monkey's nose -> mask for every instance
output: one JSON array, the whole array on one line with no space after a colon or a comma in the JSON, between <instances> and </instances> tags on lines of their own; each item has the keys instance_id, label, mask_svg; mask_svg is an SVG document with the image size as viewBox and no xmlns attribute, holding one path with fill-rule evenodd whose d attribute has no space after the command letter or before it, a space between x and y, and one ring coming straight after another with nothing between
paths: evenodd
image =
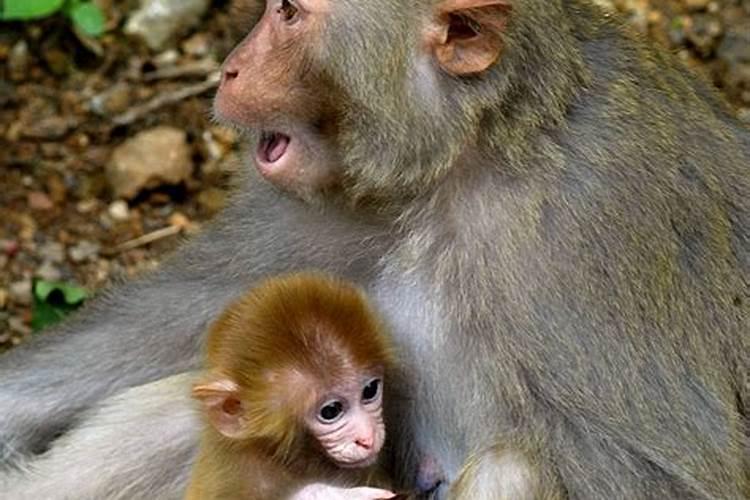
<instances>
[{"instance_id":1,"label":"monkey's nose","mask_svg":"<svg viewBox=\"0 0 750 500\"><path fill-rule=\"evenodd\" d=\"M223 79L224 83L228 82L235 79L239 76L239 70L237 70L232 68L228 68L223 71Z\"/></svg>"},{"instance_id":2,"label":"monkey's nose","mask_svg":"<svg viewBox=\"0 0 750 500\"><path fill-rule=\"evenodd\" d=\"M359 446L368 450L372 448L373 447L374 439L373 435L370 435L366 437L359 437L355 440L355 444Z\"/></svg>"}]
</instances>

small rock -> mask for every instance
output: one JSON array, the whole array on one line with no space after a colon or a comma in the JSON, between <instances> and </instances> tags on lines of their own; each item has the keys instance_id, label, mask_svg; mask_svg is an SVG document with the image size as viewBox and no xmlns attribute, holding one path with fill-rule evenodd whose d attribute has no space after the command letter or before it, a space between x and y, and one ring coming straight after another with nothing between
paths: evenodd
<instances>
[{"instance_id":1,"label":"small rock","mask_svg":"<svg viewBox=\"0 0 750 500\"><path fill-rule=\"evenodd\" d=\"M199 193L197 200L200 206L209 214L213 214L221 210L225 205L227 194L225 191L217 188L209 188Z\"/></svg>"},{"instance_id":2,"label":"small rock","mask_svg":"<svg viewBox=\"0 0 750 500\"><path fill-rule=\"evenodd\" d=\"M28 138L47 140L55 140L63 138L73 128L77 126L77 123L74 119L57 116L52 116L32 123L23 128L23 135Z\"/></svg>"},{"instance_id":3,"label":"small rock","mask_svg":"<svg viewBox=\"0 0 750 500\"><path fill-rule=\"evenodd\" d=\"M612 0L593 0L593 2L606 10L613 11L615 11L615 7L614 4Z\"/></svg>"},{"instance_id":4,"label":"small rock","mask_svg":"<svg viewBox=\"0 0 750 500\"><path fill-rule=\"evenodd\" d=\"M180 54L177 50L173 49L168 49L156 55L152 60L152 62L156 67L161 68L173 66L180 60Z\"/></svg>"},{"instance_id":5,"label":"small rock","mask_svg":"<svg viewBox=\"0 0 750 500\"><path fill-rule=\"evenodd\" d=\"M27 78L29 69L31 65L31 58L28 44L25 40L21 40L12 47L8 56L7 67L8 65L9 74L11 79L17 81L25 80Z\"/></svg>"},{"instance_id":6,"label":"small rock","mask_svg":"<svg viewBox=\"0 0 750 500\"><path fill-rule=\"evenodd\" d=\"M55 242L49 242L39 247L38 252L39 256L44 260L53 263L59 264L65 261L65 247L61 243Z\"/></svg>"},{"instance_id":7,"label":"small rock","mask_svg":"<svg viewBox=\"0 0 750 500\"><path fill-rule=\"evenodd\" d=\"M168 218L168 223L172 226L177 227L181 229L186 229L192 224L189 218L180 212L176 212Z\"/></svg>"},{"instance_id":8,"label":"small rock","mask_svg":"<svg viewBox=\"0 0 750 500\"><path fill-rule=\"evenodd\" d=\"M726 69L725 83L728 88L729 94L734 95L750 105L750 99L745 99L746 91L750 96L750 21L745 21L730 28L722 40L717 50L718 58Z\"/></svg>"},{"instance_id":9,"label":"small rock","mask_svg":"<svg viewBox=\"0 0 750 500\"><path fill-rule=\"evenodd\" d=\"M685 32L687 39L702 57L709 57L716 48L717 41L722 33L722 26L719 20L715 16L708 14L698 14L691 17L692 22L688 27Z\"/></svg>"},{"instance_id":10,"label":"small rock","mask_svg":"<svg viewBox=\"0 0 750 500\"><path fill-rule=\"evenodd\" d=\"M98 257L101 247L98 243L91 242L87 240L82 240L76 245L69 249L68 253L71 260L76 263L81 263L81 262L94 260Z\"/></svg>"},{"instance_id":11,"label":"small rock","mask_svg":"<svg viewBox=\"0 0 750 500\"><path fill-rule=\"evenodd\" d=\"M229 148L221 142L216 140L214 136L209 130L203 132L202 137L204 141L205 149L208 154L209 160L218 160L224 157L226 153Z\"/></svg>"},{"instance_id":12,"label":"small rock","mask_svg":"<svg viewBox=\"0 0 750 500\"><path fill-rule=\"evenodd\" d=\"M127 202L121 200L117 200L110 204L108 209L108 213L113 220L118 222L127 221L130 217L130 211Z\"/></svg>"},{"instance_id":13,"label":"small rock","mask_svg":"<svg viewBox=\"0 0 750 500\"><path fill-rule=\"evenodd\" d=\"M27 199L29 207L33 210L44 211L50 210L54 208L54 204L50 197L46 194L42 192L35 191L28 194Z\"/></svg>"},{"instance_id":14,"label":"small rock","mask_svg":"<svg viewBox=\"0 0 750 500\"><path fill-rule=\"evenodd\" d=\"M684 0L684 3L687 8L692 11L700 11L706 9L711 0Z\"/></svg>"},{"instance_id":15,"label":"small rock","mask_svg":"<svg viewBox=\"0 0 750 500\"><path fill-rule=\"evenodd\" d=\"M211 182L214 182L227 176L236 174L242 166L242 161L238 154L230 151L223 159L217 160L210 159L201 165L201 170L203 178Z\"/></svg>"},{"instance_id":16,"label":"small rock","mask_svg":"<svg viewBox=\"0 0 750 500\"><path fill-rule=\"evenodd\" d=\"M99 204L98 200L94 199L90 199L86 200L82 200L76 204L76 209L79 213L83 214L87 214L92 212L96 210Z\"/></svg>"},{"instance_id":17,"label":"small rock","mask_svg":"<svg viewBox=\"0 0 750 500\"><path fill-rule=\"evenodd\" d=\"M28 306L32 304L32 282L29 278L28 280L19 281L11 284L8 291L10 299L17 304Z\"/></svg>"},{"instance_id":18,"label":"small rock","mask_svg":"<svg viewBox=\"0 0 750 500\"><path fill-rule=\"evenodd\" d=\"M47 47L42 52L42 56L48 67L55 75L60 76L67 74L72 66L71 57L70 53L62 50L57 47Z\"/></svg>"},{"instance_id":19,"label":"small rock","mask_svg":"<svg viewBox=\"0 0 750 500\"><path fill-rule=\"evenodd\" d=\"M182 43L181 48L186 54L197 57L203 57L207 55L211 46L211 40L208 34L204 33L197 33Z\"/></svg>"},{"instance_id":20,"label":"small rock","mask_svg":"<svg viewBox=\"0 0 750 500\"><path fill-rule=\"evenodd\" d=\"M128 199L133 199L143 188L152 188L164 184L177 184L189 180L193 167L190 148L184 131L169 126L160 126L140 133L120 146L116 148L107 167L107 179L116 197Z\"/></svg>"},{"instance_id":21,"label":"small rock","mask_svg":"<svg viewBox=\"0 0 750 500\"><path fill-rule=\"evenodd\" d=\"M20 248L19 242L15 240L0 240L0 251L5 255L9 257L13 257L19 252Z\"/></svg>"},{"instance_id":22,"label":"small rock","mask_svg":"<svg viewBox=\"0 0 750 500\"><path fill-rule=\"evenodd\" d=\"M130 15L125 27L125 32L142 38L151 49L155 51L162 50L168 42L196 25L208 8L210 0L141 0L140 7Z\"/></svg>"},{"instance_id":23,"label":"small rock","mask_svg":"<svg viewBox=\"0 0 750 500\"><path fill-rule=\"evenodd\" d=\"M32 331L31 329L22 318L18 317L12 317L7 321L11 331L15 332L24 336L31 335Z\"/></svg>"},{"instance_id":24,"label":"small rock","mask_svg":"<svg viewBox=\"0 0 750 500\"><path fill-rule=\"evenodd\" d=\"M132 94L131 87L125 83L118 83L104 92L96 95L89 102L89 107L93 112L103 116L112 116L123 112L128 109L132 102Z\"/></svg>"},{"instance_id":25,"label":"small rock","mask_svg":"<svg viewBox=\"0 0 750 500\"><path fill-rule=\"evenodd\" d=\"M64 179L58 174L51 173L47 175L45 184L48 192L53 203L60 205L64 203L67 198L67 189Z\"/></svg>"},{"instance_id":26,"label":"small rock","mask_svg":"<svg viewBox=\"0 0 750 500\"><path fill-rule=\"evenodd\" d=\"M40 267L35 270L35 275L40 278L49 281L57 281L61 280L62 276L62 272L53 263L49 261L45 261Z\"/></svg>"}]
</instances>

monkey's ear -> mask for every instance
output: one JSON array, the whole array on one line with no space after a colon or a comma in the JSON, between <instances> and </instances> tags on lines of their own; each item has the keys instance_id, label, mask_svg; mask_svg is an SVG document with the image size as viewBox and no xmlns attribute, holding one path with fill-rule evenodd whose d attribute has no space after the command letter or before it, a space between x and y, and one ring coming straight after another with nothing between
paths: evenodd
<instances>
[{"instance_id":1,"label":"monkey's ear","mask_svg":"<svg viewBox=\"0 0 750 500\"><path fill-rule=\"evenodd\" d=\"M235 439L241 437L245 430L243 417L244 411L239 393L239 388L235 382L228 378L219 378L199 383L193 386L192 395L202 403L210 422L220 433L229 438Z\"/></svg>"},{"instance_id":2,"label":"monkey's ear","mask_svg":"<svg viewBox=\"0 0 750 500\"><path fill-rule=\"evenodd\" d=\"M511 0L445 0L438 4L436 15L437 24L432 31L429 42L439 65L447 72L457 76L463 76L475 74L485 71L497 61L502 51L503 45L502 35L505 29L511 6Z\"/></svg>"}]
</instances>

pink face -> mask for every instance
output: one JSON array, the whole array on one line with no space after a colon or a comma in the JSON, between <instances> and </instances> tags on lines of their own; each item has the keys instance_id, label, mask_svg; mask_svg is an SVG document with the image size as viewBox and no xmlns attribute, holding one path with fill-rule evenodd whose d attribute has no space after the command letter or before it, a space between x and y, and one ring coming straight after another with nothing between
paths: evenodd
<instances>
[{"instance_id":1,"label":"pink face","mask_svg":"<svg viewBox=\"0 0 750 500\"><path fill-rule=\"evenodd\" d=\"M321 103L321 85L305 70L308 66L306 55L318 44L319 34L329 9L327 0L267 0L265 13L249 35L235 49L224 62L221 81L214 104L215 113L220 118L244 128L260 130L260 138L255 153L254 162L259 171L267 180L284 189L306 194L326 188L335 181L334 174L338 163L332 150L312 124L319 121L323 108L329 108Z\"/></svg>"},{"instance_id":2,"label":"pink face","mask_svg":"<svg viewBox=\"0 0 750 500\"><path fill-rule=\"evenodd\" d=\"M381 376L371 376L359 382L340 388L325 397L305 419L309 430L318 441L326 453L339 467L346 468L365 467L374 464L385 440L385 429L382 413L383 381Z\"/></svg>"}]
</instances>

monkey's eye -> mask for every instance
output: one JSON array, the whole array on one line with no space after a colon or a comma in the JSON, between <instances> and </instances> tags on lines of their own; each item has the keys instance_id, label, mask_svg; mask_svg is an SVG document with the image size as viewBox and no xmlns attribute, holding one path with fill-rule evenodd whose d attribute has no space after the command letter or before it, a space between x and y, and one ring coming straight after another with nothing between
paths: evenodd
<instances>
[{"instance_id":1,"label":"monkey's eye","mask_svg":"<svg viewBox=\"0 0 750 500\"><path fill-rule=\"evenodd\" d=\"M342 402L338 401L332 401L327 403L321 407L318 414L318 418L321 422L325 424L329 424L334 422L340 418L344 411Z\"/></svg>"},{"instance_id":2,"label":"monkey's eye","mask_svg":"<svg viewBox=\"0 0 750 500\"><path fill-rule=\"evenodd\" d=\"M281 17L284 22L288 23L292 23L296 21L298 17L299 11L298 7L290 0L282 0L281 5L277 10Z\"/></svg>"},{"instance_id":3,"label":"monkey's eye","mask_svg":"<svg viewBox=\"0 0 750 500\"><path fill-rule=\"evenodd\" d=\"M362 399L365 403L376 399L379 393L381 383L381 379L373 379L365 386L362 392Z\"/></svg>"}]
</instances>

